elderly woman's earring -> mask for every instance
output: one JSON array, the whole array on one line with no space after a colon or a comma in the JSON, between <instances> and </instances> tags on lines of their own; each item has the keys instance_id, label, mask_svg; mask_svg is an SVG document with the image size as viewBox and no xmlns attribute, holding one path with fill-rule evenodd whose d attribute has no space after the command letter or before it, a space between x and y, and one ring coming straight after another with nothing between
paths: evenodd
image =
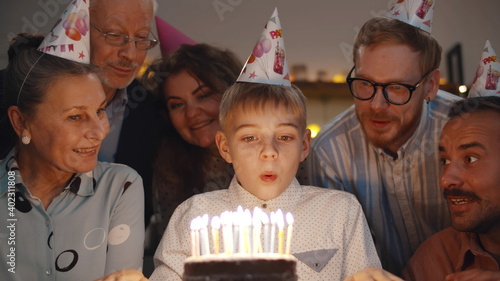
<instances>
[{"instance_id":1,"label":"elderly woman's earring","mask_svg":"<svg viewBox=\"0 0 500 281\"><path fill-rule=\"evenodd\" d=\"M22 140L21 138L23 144L28 145L30 142L30 137L26 136L22 136Z\"/></svg>"}]
</instances>

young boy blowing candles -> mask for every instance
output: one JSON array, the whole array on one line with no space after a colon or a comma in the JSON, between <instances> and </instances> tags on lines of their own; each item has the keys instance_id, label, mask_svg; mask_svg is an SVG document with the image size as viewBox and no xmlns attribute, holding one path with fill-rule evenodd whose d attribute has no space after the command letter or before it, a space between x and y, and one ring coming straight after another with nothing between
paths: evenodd
<instances>
[{"instance_id":1,"label":"young boy blowing candles","mask_svg":"<svg viewBox=\"0 0 500 281\"><path fill-rule=\"evenodd\" d=\"M223 158L234 166L235 175L228 189L196 195L182 203L175 211L155 255L155 270L149 280L181 280L184 260L191 255L190 223L193 218L207 214L210 218L228 210L234 211L240 204L243 208L252 210L257 206L269 215L273 211L280 209L285 213L290 212L294 215L293 239L290 252L298 259L297 274L300 280L341 280L367 267L381 267L361 206L353 195L343 192L308 186L301 186L295 178L299 163L308 156L310 145L310 132L306 127L306 109L305 98L298 88L290 85L290 81L286 79L288 72L285 61L279 74L275 69L259 69L262 65L256 59L248 61L237 83L229 88L223 96L220 107L220 122L222 129L216 136L216 143ZM248 83L249 72L270 79L257 83ZM284 44L281 36L279 44L284 56ZM266 29L275 29L269 21L264 32L266 36ZM270 242L275 244L274 249L278 249L277 240ZM279 26L276 9L274 18ZM213 249L212 240L209 248Z\"/></svg>"}]
</instances>

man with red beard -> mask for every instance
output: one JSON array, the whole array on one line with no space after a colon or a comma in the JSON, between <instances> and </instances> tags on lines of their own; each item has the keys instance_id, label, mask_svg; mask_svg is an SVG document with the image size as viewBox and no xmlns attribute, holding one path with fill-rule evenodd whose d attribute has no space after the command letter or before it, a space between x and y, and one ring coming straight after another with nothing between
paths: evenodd
<instances>
[{"instance_id":1,"label":"man with red beard","mask_svg":"<svg viewBox=\"0 0 500 281\"><path fill-rule=\"evenodd\" d=\"M446 112L457 97L439 90L441 48L435 39L428 33L402 21L385 18L374 18L365 23L358 35L354 45L354 66L346 79L355 102L353 106L323 126L319 134L313 141L311 152L307 162L310 184L323 187L343 190L353 193L362 205L369 224L384 268L396 274L400 273L407 261L422 242L435 233L449 226L449 214L438 184L438 178L440 170L437 147L440 132L447 120Z\"/></svg>"},{"instance_id":2,"label":"man with red beard","mask_svg":"<svg viewBox=\"0 0 500 281\"><path fill-rule=\"evenodd\" d=\"M157 5L156 0L90 0L90 49L91 63L100 67L100 79L106 95L108 104L106 110L110 125L110 132L102 143L99 153L99 161L112 162L125 164L135 169L143 177L145 192L145 220L147 224L152 213L151 198L152 172L152 159L158 135L158 111L155 107L150 95L135 79L137 74L145 59L148 50L154 47L157 43L156 37L151 31L152 21Z\"/></svg>"},{"instance_id":3,"label":"man with red beard","mask_svg":"<svg viewBox=\"0 0 500 281\"><path fill-rule=\"evenodd\" d=\"M500 96L470 98L459 101L450 110L449 116L450 120L443 129L439 145L441 162L443 167L440 180L440 184L449 207L453 226L434 235L421 245L410 260L403 273L404 280L464 280L500 280L500 169Z\"/></svg>"}]
</instances>

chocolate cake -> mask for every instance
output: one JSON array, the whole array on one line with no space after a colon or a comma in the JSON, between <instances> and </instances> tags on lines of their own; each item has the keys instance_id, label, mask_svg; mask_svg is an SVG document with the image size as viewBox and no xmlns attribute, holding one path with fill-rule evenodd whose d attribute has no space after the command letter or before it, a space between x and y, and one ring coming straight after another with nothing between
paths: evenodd
<instances>
[{"instance_id":1,"label":"chocolate cake","mask_svg":"<svg viewBox=\"0 0 500 281\"><path fill-rule=\"evenodd\" d=\"M292 255L266 254L259 254L253 255L245 254L221 255L209 255L198 257L190 257L185 260L183 279L185 281L235 281L242 280L291 281L299 280L296 274L296 266L297 260Z\"/></svg>"}]
</instances>

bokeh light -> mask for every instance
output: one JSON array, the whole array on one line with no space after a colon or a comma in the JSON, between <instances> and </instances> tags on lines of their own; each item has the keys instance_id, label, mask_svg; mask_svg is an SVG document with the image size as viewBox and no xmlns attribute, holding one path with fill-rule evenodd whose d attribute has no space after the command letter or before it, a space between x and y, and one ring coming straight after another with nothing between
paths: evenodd
<instances>
[{"instance_id":1,"label":"bokeh light","mask_svg":"<svg viewBox=\"0 0 500 281\"><path fill-rule=\"evenodd\" d=\"M307 127L311 132L311 138L315 138L319 132L321 128L318 124L312 123L311 125L310 123Z\"/></svg>"}]
</instances>

